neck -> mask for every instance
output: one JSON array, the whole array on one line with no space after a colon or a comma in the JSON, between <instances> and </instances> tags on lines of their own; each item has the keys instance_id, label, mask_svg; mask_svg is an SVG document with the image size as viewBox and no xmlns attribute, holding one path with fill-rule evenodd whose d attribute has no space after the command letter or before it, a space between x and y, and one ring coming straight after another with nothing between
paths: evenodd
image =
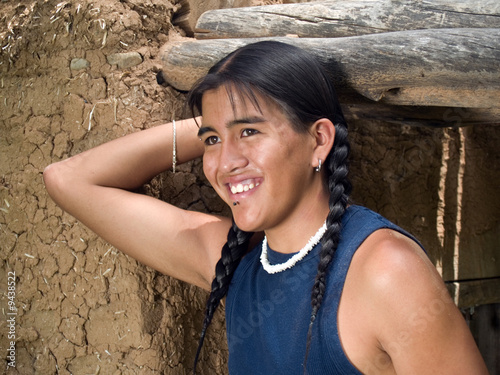
<instances>
[{"instance_id":1,"label":"neck","mask_svg":"<svg viewBox=\"0 0 500 375\"><path fill-rule=\"evenodd\" d=\"M318 230L323 224L328 216L329 210L328 199L330 198L326 192L321 192L312 199L308 200L308 204L298 208L294 214L284 220L278 225L265 231L269 247L278 252L285 253L295 253L305 246L309 240Z\"/></svg>"}]
</instances>

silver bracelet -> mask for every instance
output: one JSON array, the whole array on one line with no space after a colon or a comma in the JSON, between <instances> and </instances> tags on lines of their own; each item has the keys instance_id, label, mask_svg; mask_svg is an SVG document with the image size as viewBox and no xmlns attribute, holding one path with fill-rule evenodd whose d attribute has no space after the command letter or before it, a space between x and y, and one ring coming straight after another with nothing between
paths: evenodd
<instances>
[{"instance_id":1,"label":"silver bracelet","mask_svg":"<svg viewBox=\"0 0 500 375\"><path fill-rule=\"evenodd\" d=\"M174 174L176 171L177 156L176 155L176 125L175 120L172 121L173 129L173 151L172 168Z\"/></svg>"}]
</instances>

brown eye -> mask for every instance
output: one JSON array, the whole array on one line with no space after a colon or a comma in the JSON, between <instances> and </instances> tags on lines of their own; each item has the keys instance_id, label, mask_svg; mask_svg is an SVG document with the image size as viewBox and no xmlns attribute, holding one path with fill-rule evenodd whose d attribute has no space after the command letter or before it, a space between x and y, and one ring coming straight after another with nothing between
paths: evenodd
<instances>
[{"instance_id":1,"label":"brown eye","mask_svg":"<svg viewBox=\"0 0 500 375\"><path fill-rule=\"evenodd\" d=\"M252 129L246 128L248 129L244 129L241 134L243 136L241 137L246 137L254 135L258 133L259 133L259 131L254 129Z\"/></svg>"},{"instance_id":2,"label":"brown eye","mask_svg":"<svg viewBox=\"0 0 500 375\"><path fill-rule=\"evenodd\" d=\"M219 137L215 136L210 136L206 138L204 142L207 146L213 145L220 142L220 141Z\"/></svg>"}]
</instances>

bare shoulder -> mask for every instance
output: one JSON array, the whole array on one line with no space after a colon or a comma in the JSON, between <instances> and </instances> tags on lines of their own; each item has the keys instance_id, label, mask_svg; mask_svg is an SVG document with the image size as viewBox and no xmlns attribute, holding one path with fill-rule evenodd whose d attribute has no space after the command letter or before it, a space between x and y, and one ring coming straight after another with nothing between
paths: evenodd
<instances>
[{"instance_id":1,"label":"bare shoulder","mask_svg":"<svg viewBox=\"0 0 500 375\"><path fill-rule=\"evenodd\" d=\"M375 338L379 351L390 358L390 365L397 374L415 373L424 374L487 374L486 368L468 328L461 314L451 299L439 274L421 247L409 237L393 230L381 229L371 234L360 247L353 260L355 274L356 289L362 292L365 304L371 313L368 318L370 322L371 336Z\"/></svg>"},{"instance_id":2,"label":"bare shoulder","mask_svg":"<svg viewBox=\"0 0 500 375\"><path fill-rule=\"evenodd\" d=\"M415 288L424 293L434 291L444 286L440 276L425 252L418 244L406 235L390 229L380 229L370 235L360 247L356 255L359 259L359 270L368 282L368 286L373 292L380 293L390 292L391 294L406 288ZM421 283L429 283L434 287L430 289L415 285L418 278ZM412 281L410 284L405 281Z\"/></svg>"},{"instance_id":3,"label":"bare shoulder","mask_svg":"<svg viewBox=\"0 0 500 375\"><path fill-rule=\"evenodd\" d=\"M448 293L440 275L422 248L410 238L398 232L388 229L381 229L370 235L358 250L354 259L359 287L365 291L364 295L377 312L380 325L387 324L378 335L382 341L388 328L400 322L402 327L408 328L410 321L418 321L417 316L421 315L430 318L434 311L440 313L445 310L455 311L456 308ZM390 310L390 319L385 315Z\"/></svg>"}]
</instances>

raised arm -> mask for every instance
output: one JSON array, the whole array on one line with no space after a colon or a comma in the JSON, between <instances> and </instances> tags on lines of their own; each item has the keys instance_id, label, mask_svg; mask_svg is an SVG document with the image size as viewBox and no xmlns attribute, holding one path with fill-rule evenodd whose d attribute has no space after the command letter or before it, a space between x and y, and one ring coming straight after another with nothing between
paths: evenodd
<instances>
[{"instance_id":1,"label":"raised arm","mask_svg":"<svg viewBox=\"0 0 500 375\"><path fill-rule=\"evenodd\" d=\"M225 242L230 223L229 219L180 209L157 199L129 191L140 186L156 175L172 167L173 143L173 129L170 123L122 137L47 167L43 175L48 193L57 204L114 246L141 262L163 273L209 290L216 263L220 256L220 249ZM177 164L186 162L202 155L204 148L197 135L198 128L194 119L176 121Z\"/></svg>"}]
</instances>

